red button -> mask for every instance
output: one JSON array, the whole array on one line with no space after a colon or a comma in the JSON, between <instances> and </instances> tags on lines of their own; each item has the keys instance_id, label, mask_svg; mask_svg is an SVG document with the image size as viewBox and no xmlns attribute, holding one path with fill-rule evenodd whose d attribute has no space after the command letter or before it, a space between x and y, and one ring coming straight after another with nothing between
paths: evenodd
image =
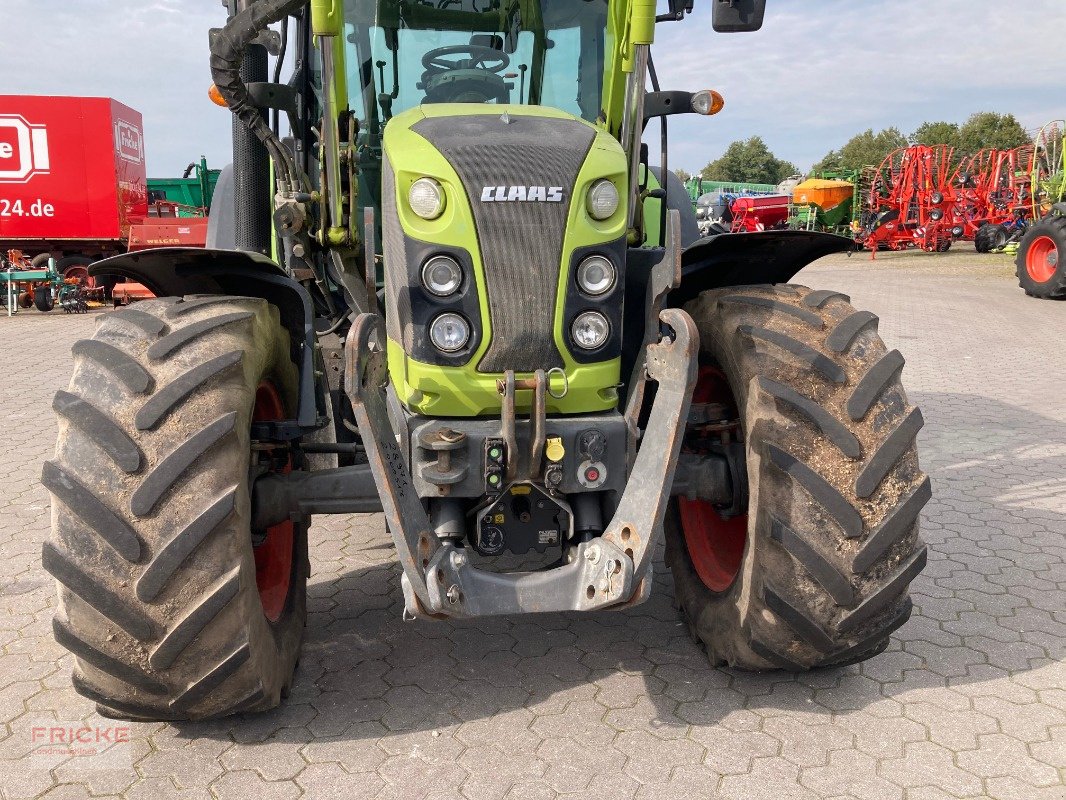
<instances>
[{"instance_id":1,"label":"red button","mask_svg":"<svg viewBox=\"0 0 1066 800\"><path fill-rule=\"evenodd\" d=\"M600 474L597 468L589 468L586 472L586 479L590 482L595 482L599 480Z\"/></svg>"}]
</instances>

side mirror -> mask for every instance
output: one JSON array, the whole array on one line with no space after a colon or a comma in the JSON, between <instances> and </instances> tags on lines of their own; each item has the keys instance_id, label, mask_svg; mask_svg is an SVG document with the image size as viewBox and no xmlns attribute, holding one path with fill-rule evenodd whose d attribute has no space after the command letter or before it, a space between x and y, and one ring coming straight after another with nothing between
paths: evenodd
<instances>
[{"instance_id":1,"label":"side mirror","mask_svg":"<svg viewBox=\"0 0 1066 800\"><path fill-rule=\"evenodd\" d=\"M757 31L762 27L765 9L766 0L712 0L712 26L715 31L728 33Z\"/></svg>"}]
</instances>

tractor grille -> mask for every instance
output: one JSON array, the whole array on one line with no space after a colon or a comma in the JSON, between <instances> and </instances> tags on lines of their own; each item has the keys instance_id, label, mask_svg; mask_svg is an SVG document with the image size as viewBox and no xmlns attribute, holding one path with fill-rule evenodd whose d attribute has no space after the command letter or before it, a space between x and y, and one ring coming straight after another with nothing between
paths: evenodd
<instances>
[{"instance_id":1,"label":"tractor grille","mask_svg":"<svg viewBox=\"0 0 1066 800\"><path fill-rule=\"evenodd\" d=\"M382 223L384 276L386 296L395 304L395 309L385 315L387 336L402 345L405 352L411 354L414 344L409 284L410 279L404 235L396 206L395 174L387 156L384 156L382 171Z\"/></svg>"},{"instance_id":2,"label":"tractor grille","mask_svg":"<svg viewBox=\"0 0 1066 800\"><path fill-rule=\"evenodd\" d=\"M553 335L555 305L562 258L562 244L576 176L592 144L595 132L580 121L517 116L506 122L496 113L427 119L411 127L447 157L463 183L472 208L486 281L493 340L476 369L482 372L500 372L510 369L521 372L564 366ZM482 189L486 187L534 186L563 187L564 202L481 202Z\"/></svg>"}]
</instances>

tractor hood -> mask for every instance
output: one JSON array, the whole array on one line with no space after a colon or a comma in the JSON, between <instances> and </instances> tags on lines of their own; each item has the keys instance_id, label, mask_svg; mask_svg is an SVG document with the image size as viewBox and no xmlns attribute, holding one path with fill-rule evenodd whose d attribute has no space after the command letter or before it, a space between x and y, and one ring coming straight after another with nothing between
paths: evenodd
<instances>
[{"instance_id":1,"label":"tractor hood","mask_svg":"<svg viewBox=\"0 0 1066 800\"><path fill-rule=\"evenodd\" d=\"M593 125L561 111L539 107L475 104L431 104L410 110L390 120L385 130L382 215L387 307L396 311L387 321L388 336L414 362L496 377L507 371L564 370L572 382L580 365L615 360L621 350L621 279L607 297L581 300L570 277L575 261L593 251L611 257L621 276L625 258L625 157L617 141ZM616 321L610 342L594 353L582 352L569 339L570 317L602 305ZM441 299L426 292L421 277L421 267L437 253L453 258L464 271L463 288L453 296ZM473 328L468 345L453 353L440 352L426 333L432 319L446 311L461 314ZM444 208L436 219L426 220L414 212L410 202L410 186L424 177L437 182L444 192ZM616 184L620 200L618 210L606 220L594 220L585 208L588 187L603 178Z\"/></svg>"}]
</instances>

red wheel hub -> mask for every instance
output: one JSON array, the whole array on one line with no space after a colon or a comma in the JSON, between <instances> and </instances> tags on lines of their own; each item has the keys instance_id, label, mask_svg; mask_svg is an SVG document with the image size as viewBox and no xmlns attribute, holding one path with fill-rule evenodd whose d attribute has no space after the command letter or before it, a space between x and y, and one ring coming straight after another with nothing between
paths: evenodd
<instances>
[{"instance_id":1,"label":"red wheel hub","mask_svg":"<svg viewBox=\"0 0 1066 800\"><path fill-rule=\"evenodd\" d=\"M746 513L725 520L710 502L678 497L680 524L690 558L699 577L712 592L723 592L731 586L740 569L746 544L748 519ZM716 368L704 366L700 369L693 395L693 403L720 403L729 407L735 414L737 406L724 374Z\"/></svg>"},{"instance_id":2,"label":"red wheel hub","mask_svg":"<svg viewBox=\"0 0 1066 800\"><path fill-rule=\"evenodd\" d=\"M1057 270L1059 255L1056 243L1050 236L1041 235L1034 238L1029 247L1026 254L1026 269L1030 277L1038 283L1044 283L1050 281Z\"/></svg>"},{"instance_id":3,"label":"red wheel hub","mask_svg":"<svg viewBox=\"0 0 1066 800\"><path fill-rule=\"evenodd\" d=\"M84 288L96 288L96 279L90 276L86 266L76 265L67 268L63 274L64 279L68 281L74 281Z\"/></svg>"},{"instance_id":4,"label":"red wheel hub","mask_svg":"<svg viewBox=\"0 0 1066 800\"><path fill-rule=\"evenodd\" d=\"M289 592L293 562L294 541L295 537L293 522L289 520L268 528L263 542L254 548L257 587L265 616L272 622L276 622L282 615ZM279 394L273 383L265 381L257 388L253 413L253 422L274 421L285 419L285 410ZM274 464L273 470L283 474L292 471L291 458L281 465Z\"/></svg>"}]
</instances>

